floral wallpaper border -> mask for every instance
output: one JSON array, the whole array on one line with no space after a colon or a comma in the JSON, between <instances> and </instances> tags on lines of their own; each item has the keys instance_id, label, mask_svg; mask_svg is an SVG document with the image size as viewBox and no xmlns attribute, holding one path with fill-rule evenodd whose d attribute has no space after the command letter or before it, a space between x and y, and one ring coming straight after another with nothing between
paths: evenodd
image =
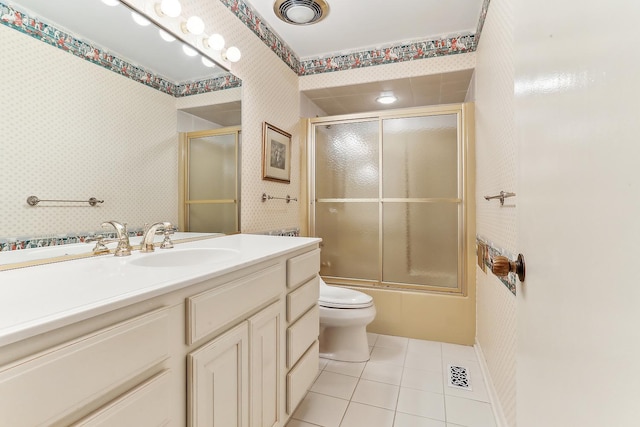
<instances>
[{"instance_id":1,"label":"floral wallpaper border","mask_svg":"<svg viewBox=\"0 0 640 427\"><path fill-rule=\"evenodd\" d=\"M44 247L56 246L68 244L83 243L87 238L101 235L110 239L114 239L118 236L115 231L99 230L92 232L85 231L79 232L70 232L66 234L47 235L37 236L22 236L14 238L0 238L0 252L4 252ZM128 229L128 233L129 237L142 236L144 231L143 227Z\"/></svg>"},{"instance_id":2,"label":"floral wallpaper border","mask_svg":"<svg viewBox=\"0 0 640 427\"><path fill-rule=\"evenodd\" d=\"M178 84L165 79L134 64L128 62L95 45L78 39L74 36L25 13L11 6L0 3L0 23L6 26L85 60L140 83L175 97L179 97L233 88L241 86L241 80L229 73L219 77L192 82Z\"/></svg>"},{"instance_id":3,"label":"floral wallpaper border","mask_svg":"<svg viewBox=\"0 0 640 427\"><path fill-rule=\"evenodd\" d=\"M0 238L0 252L4 252L44 247L56 246L68 244L83 243L88 238L98 235L102 235L108 238L113 239L117 237L115 231L101 230L91 232L71 232L66 234L48 235L28 237L24 236L13 238ZM289 228L287 229L280 229L261 232L254 234L277 236L300 237L300 228ZM144 231L143 227L137 227L128 230L129 237L142 236Z\"/></svg>"},{"instance_id":4,"label":"floral wallpaper border","mask_svg":"<svg viewBox=\"0 0 640 427\"><path fill-rule=\"evenodd\" d=\"M484 254L483 262L487 270L488 268L487 274L491 273L492 261L496 256L504 256L512 260L516 260L517 256L506 250L497 246L489 240L481 236L477 235L476 236L477 249L483 244L487 249ZM511 293L515 296L516 294L516 274L511 271L507 277L500 277L496 276Z\"/></svg>"},{"instance_id":5,"label":"floral wallpaper border","mask_svg":"<svg viewBox=\"0 0 640 427\"><path fill-rule=\"evenodd\" d=\"M437 39L416 41L397 45L391 45L377 49L372 49L337 55L331 55L313 59L300 60L289 46L270 28L265 24L263 18L249 5L242 0L219 0L235 15L279 57L295 72L300 76L311 75L329 72L423 59L475 51L480 37L490 0L484 0L479 20L475 34L461 34L450 37Z\"/></svg>"}]
</instances>

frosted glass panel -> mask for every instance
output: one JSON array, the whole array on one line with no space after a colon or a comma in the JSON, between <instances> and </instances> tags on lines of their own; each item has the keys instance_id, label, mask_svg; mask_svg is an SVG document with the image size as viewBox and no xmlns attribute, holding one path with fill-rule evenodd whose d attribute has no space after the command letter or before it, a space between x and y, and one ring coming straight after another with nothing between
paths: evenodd
<instances>
[{"instance_id":1,"label":"frosted glass panel","mask_svg":"<svg viewBox=\"0 0 640 427\"><path fill-rule=\"evenodd\" d=\"M458 172L457 115L441 115L409 118L389 119L383 121L383 198L458 198Z\"/></svg>"},{"instance_id":2,"label":"frosted glass panel","mask_svg":"<svg viewBox=\"0 0 640 427\"><path fill-rule=\"evenodd\" d=\"M233 233L237 231L236 221L238 216L237 214L236 203L232 204L191 204L189 207L189 231L194 232L215 232L227 234Z\"/></svg>"},{"instance_id":3,"label":"frosted glass panel","mask_svg":"<svg viewBox=\"0 0 640 427\"><path fill-rule=\"evenodd\" d=\"M452 203L385 203L383 210L383 233L384 237L383 262L383 281L402 283L417 284L456 288L458 280L458 215L459 205Z\"/></svg>"},{"instance_id":4,"label":"frosted glass panel","mask_svg":"<svg viewBox=\"0 0 640 427\"><path fill-rule=\"evenodd\" d=\"M321 236L323 240L323 245L321 255L321 275L378 280L379 265L378 260L379 237L378 224L378 203L361 202L363 203L316 203L316 235Z\"/></svg>"},{"instance_id":5,"label":"frosted glass panel","mask_svg":"<svg viewBox=\"0 0 640 427\"><path fill-rule=\"evenodd\" d=\"M189 143L190 147L189 170L189 200L236 199L236 162L235 133L225 135L218 135L199 138L190 138Z\"/></svg>"},{"instance_id":6,"label":"frosted glass panel","mask_svg":"<svg viewBox=\"0 0 640 427\"><path fill-rule=\"evenodd\" d=\"M323 125L319 125L315 127L316 138L315 142L316 168L316 198L320 199L331 198L378 198L379 186L379 122L369 122Z\"/></svg>"}]
</instances>

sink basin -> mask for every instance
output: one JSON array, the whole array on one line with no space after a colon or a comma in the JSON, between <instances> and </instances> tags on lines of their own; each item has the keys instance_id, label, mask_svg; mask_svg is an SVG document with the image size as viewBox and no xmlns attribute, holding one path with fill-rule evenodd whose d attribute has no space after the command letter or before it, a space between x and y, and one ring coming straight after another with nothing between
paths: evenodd
<instances>
[{"instance_id":1,"label":"sink basin","mask_svg":"<svg viewBox=\"0 0 640 427\"><path fill-rule=\"evenodd\" d=\"M154 253L144 254L130 261L131 265L146 267L175 267L196 266L196 265L217 263L229 260L239 255L238 250L219 248L206 248L176 249L156 250Z\"/></svg>"}]
</instances>

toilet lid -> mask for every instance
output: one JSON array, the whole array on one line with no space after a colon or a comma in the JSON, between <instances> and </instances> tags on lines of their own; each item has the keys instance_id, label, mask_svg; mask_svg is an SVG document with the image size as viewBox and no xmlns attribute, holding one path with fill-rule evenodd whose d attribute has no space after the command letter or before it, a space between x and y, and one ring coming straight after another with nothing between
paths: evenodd
<instances>
[{"instance_id":1,"label":"toilet lid","mask_svg":"<svg viewBox=\"0 0 640 427\"><path fill-rule=\"evenodd\" d=\"M327 286L322 288L319 299L319 305L328 308L365 308L373 305L373 298L366 294L354 290L332 286Z\"/></svg>"}]
</instances>

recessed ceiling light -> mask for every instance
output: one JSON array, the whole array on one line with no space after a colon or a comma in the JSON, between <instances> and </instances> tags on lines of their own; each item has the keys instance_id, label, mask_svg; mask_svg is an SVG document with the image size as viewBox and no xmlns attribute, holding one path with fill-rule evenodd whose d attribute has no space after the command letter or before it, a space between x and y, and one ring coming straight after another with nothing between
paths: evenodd
<instances>
[{"instance_id":1,"label":"recessed ceiling light","mask_svg":"<svg viewBox=\"0 0 640 427\"><path fill-rule=\"evenodd\" d=\"M120 1L118 0L102 0L103 3L109 6L116 6L120 4Z\"/></svg>"},{"instance_id":2,"label":"recessed ceiling light","mask_svg":"<svg viewBox=\"0 0 640 427\"><path fill-rule=\"evenodd\" d=\"M278 18L285 22L296 25L309 25L320 21L329 13L329 7L325 0L276 0L273 6L274 12Z\"/></svg>"},{"instance_id":3,"label":"recessed ceiling light","mask_svg":"<svg viewBox=\"0 0 640 427\"><path fill-rule=\"evenodd\" d=\"M397 97L396 97L393 95L385 94L387 95L382 95L376 98L376 102L383 104L391 104L397 101Z\"/></svg>"}]
</instances>

